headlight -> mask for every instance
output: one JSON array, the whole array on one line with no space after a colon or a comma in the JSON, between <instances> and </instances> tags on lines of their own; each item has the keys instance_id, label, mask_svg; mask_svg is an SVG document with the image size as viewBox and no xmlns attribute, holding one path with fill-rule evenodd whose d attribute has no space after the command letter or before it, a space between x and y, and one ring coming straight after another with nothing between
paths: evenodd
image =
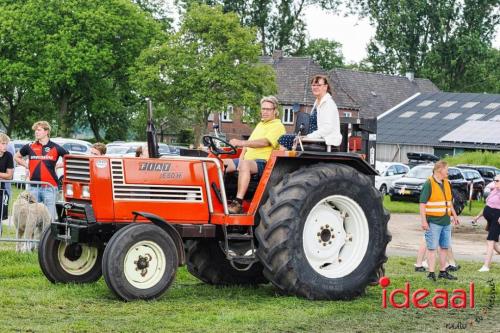
<instances>
[{"instance_id":1,"label":"headlight","mask_svg":"<svg viewBox=\"0 0 500 333\"><path fill-rule=\"evenodd\" d=\"M73 185L71 184L67 184L66 186L65 195L68 196L73 196Z\"/></svg>"},{"instance_id":2,"label":"headlight","mask_svg":"<svg viewBox=\"0 0 500 333\"><path fill-rule=\"evenodd\" d=\"M89 185L83 185L82 188L82 192L81 197L84 198L90 198L90 192Z\"/></svg>"}]
</instances>

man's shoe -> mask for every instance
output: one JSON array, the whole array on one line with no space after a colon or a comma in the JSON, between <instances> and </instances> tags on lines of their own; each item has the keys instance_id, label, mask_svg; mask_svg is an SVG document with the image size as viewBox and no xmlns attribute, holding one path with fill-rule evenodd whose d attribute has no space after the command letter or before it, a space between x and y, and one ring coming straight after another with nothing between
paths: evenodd
<instances>
[{"instance_id":1,"label":"man's shoe","mask_svg":"<svg viewBox=\"0 0 500 333\"><path fill-rule=\"evenodd\" d=\"M450 274L446 271L440 271L440 272L438 276L439 279L458 280L456 279L458 278Z\"/></svg>"},{"instance_id":2,"label":"man's shoe","mask_svg":"<svg viewBox=\"0 0 500 333\"><path fill-rule=\"evenodd\" d=\"M434 272L429 272L429 274L427 276L428 279L434 281L436 281L436 277Z\"/></svg>"},{"instance_id":3,"label":"man's shoe","mask_svg":"<svg viewBox=\"0 0 500 333\"><path fill-rule=\"evenodd\" d=\"M243 210L242 208L242 204L239 202L235 200L233 200L233 201L229 203L228 208L229 213L232 214L241 214Z\"/></svg>"},{"instance_id":4,"label":"man's shoe","mask_svg":"<svg viewBox=\"0 0 500 333\"><path fill-rule=\"evenodd\" d=\"M489 272L490 270L489 268L483 265L478 271L479 272Z\"/></svg>"},{"instance_id":5,"label":"man's shoe","mask_svg":"<svg viewBox=\"0 0 500 333\"><path fill-rule=\"evenodd\" d=\"M424 272L426 271L425 267L421 266L415 266L415 272Z\"/></svg>"},{"instance_id":6,"label":"man's shoe","mask_svg":"<svg viewBox=\"0 0 500 333\"><path fill-rule=\"evenodd\" d=\"M446 271L449 272L453 272L457 271L462 267L459 265L455 265L457 266L451 265L449 265L446 267Z\"/></svg>"}]
</instances>

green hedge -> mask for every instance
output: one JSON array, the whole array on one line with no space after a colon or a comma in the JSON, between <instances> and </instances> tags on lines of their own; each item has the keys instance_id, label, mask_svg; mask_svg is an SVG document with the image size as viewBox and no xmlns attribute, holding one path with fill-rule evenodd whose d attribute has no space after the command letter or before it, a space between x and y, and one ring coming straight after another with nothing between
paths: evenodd
<instances>
[{"instance_id":1,"label":"green hedge","mask_svg":"<svg viewBox=\"0 0 500 333\"><path fill-rule=\"evenodd\" d=\"M466 164L483 165L494 166L500 169L500 152L469 152L461 154L451 157L446 157L445 159L449 164L453 166L459 164Z\"/></svg>"}]
</instances>

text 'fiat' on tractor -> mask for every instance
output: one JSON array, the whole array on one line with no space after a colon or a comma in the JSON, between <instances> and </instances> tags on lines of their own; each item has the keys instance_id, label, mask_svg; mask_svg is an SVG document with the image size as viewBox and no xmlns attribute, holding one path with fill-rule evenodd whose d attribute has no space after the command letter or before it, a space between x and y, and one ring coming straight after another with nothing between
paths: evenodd
<instances>
[{"instance_id":1,"label":"text 'fiat' on tractor","mask_svg":"<svg viewBox=\"0 0 500 333\"><path fill-rule=\"evenodd\" d=\"M271 282L281 293L313 299L351 299L363 294L366 288L383 274L383 265L387 259L385 253L390 237L387 226L389 215L383 208L381 194L374 186L376 125L375 120L341 119L344 145L334 152L317 143L300 145L300 151L274 151L267 163L261 179L252 181L244 202L242 214L229 214L227 199L235 195L237 177L225 173L221 158L235 158L241 152L217 136L204 136L209 152L186 150L179 156L159 157L149 100L148 141L149 158L66 155L65 160L64 201L57 203L58 218L43 234L39 247L39 264L45 276L53 283L91 283L102 277L115 295L126 301L158 298L171 286L179 266L186 264L189 272L202 281L214 285L251 285Z\"/></svg>"}]
</instances>

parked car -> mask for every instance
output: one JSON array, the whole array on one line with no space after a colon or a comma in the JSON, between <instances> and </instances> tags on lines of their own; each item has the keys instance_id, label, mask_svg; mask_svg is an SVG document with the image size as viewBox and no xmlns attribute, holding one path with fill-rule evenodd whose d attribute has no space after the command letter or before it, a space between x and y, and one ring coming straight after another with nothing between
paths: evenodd
<instances>
[{"instance_id":1,"label":"parked car","mask_svg":"<svg viewBox=\"0 0 500 333\"><path fill-rule=\"evenodd\" d=\"M402 178L393 182L393 186L389 191L391 201L408 201L419 202L420 194L424 183L433 174L433 165L420 165L414 167ZM457 214L461 213L467 201L467 193L468 183L461 171L455 167L449 167L448 172L448 178L452 186L453 202Z\"/></svg>"},{"instance_id":2,"label":"parked car","mask_svg":"<svg viewBox=\"0 0 500 333\"><path fill-rule=\"evenodd\" d=\"M376 161L376 168L380 175L375 176L375 187L381 191L382 195L387 195L388 191L392 186L392 184L395 180L400 179L403 175L407 174L410 169L409 167L401 163L385 162L380 162Z\"/></svg>"},{"instance_id":3,"label":"parked car","mask_svg":"<svg viewBox=\"0 0 500 333\"><path fill-rule=\"evenodd\" d=\"M139 146L148 144L145 142L117 142L119 143L114 142L107 145L107 149L106 156L119 157L134 157L136 151ZM169 156L178 155L180 154L165 143L158 143L160 156Z\"/></svg>"},{"instance_id":4,"label":"parked car","mask_svg":"<svg viewBox=\"0 0 500 333\"><path fill-rule=\"evenodd\" d=\"M460 164L456 166L462 169L470 169L478 171L484 180L486 185L490 183L496 175L500 175L500 169L497 168L492 166L475 165L465 164Z\"/></svg>"},{"instance_id":5,"label":"parked car","mask_svg":"<svg viewBox=\"0 0 500 333\"><path fill-rule=\"evenodd\" d=\"M464 176L469 183L468 192L470 196L471 185L472 187L472 199L476 200L480 200L483 196L485 185L485 180L483 179L478 171L472 169L460 168L461 171Z\"/></svg>"},{"instance_id":6,"label":"parked car","mask_svg":"<svg viewBox=\"0 0 500 333\"><path fill-rule=\"evenodd\" d=\"M90 155L90 150L92 146L91 143L83 140L55 137L57 138L51 138L51 140L67 150L70 154L75 155Z\"/></svg>"}]
</instances>

